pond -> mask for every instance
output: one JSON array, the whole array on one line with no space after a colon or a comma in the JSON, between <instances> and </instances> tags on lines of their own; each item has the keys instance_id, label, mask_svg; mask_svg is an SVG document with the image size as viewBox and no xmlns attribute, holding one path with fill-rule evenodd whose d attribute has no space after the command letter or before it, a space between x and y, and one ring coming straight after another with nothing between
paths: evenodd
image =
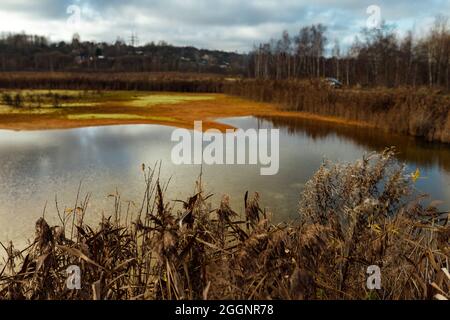
<instances>
[{"instance_id":1,"label":"pond","mask_svg":"<svg viewBox=\"0 0 450 320\"><path fill-rule=\"evenodd\" d=\"M175 143L170 138L174 128L157 125L119 125L62 130L34 131L14 131L0 130L0 242L12 240L20 246L25 244L25 240L33 237L35 221L45 212L46 218L56 224L55 195L61 210L66 206L73 207L80 182L82 186L81 194L92 193L87 216L93 220L112 211L114 203L108 196L117 190L124 201L133 201L138 205L143 198L144 183L141 164L154 165L158 160L162 162L161 180L166 181L171 178L166 200L185 199L192 194L196 179L201 171L200 165L174 165L171 160L171 151ZM409 171L414 172L418 167L422 177L415 183L418 191L430 194L433 200L440 200L439 209L450 210L450 146L425 142L414 138L388 134L372 129L338 125L330 123L288 118L266 118L242 117L222 119L221 122L243 129L254 128L280 128L280 161L278 174L273 176L261 176L259 165L203 165L202 172L206 190L214 195L212 201L214 205L218 204L223 194L230 195L234 209L240 213L244 205L244 195L246 191L260 193L263 205L272 213L275 221L291 220L297 217L297 205L303 186L326 159L336 161L352 161L360 157L366 152L383 150L387 146L397 146L399 160L406 162Z\"/></svg>"}]
</instances>

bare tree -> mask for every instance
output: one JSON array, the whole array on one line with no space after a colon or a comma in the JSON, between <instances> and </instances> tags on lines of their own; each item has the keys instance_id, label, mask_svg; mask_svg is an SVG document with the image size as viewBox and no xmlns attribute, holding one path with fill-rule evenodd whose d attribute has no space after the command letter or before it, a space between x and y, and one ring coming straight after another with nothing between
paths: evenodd
<instances>
[{"instance_id":1,"label":"bare tree","mask_svg":"<svg viewBox=\"0 0 450 320\"><path fill-rule=\"evenodd\" d=\"M340 71L339 66L340 58L340 44L338 39L335 39L334 46L332 51L332 55L335 61L336 67L336 71L335 75L336 79L340 80Z\"/></svg>"}]
</instances>

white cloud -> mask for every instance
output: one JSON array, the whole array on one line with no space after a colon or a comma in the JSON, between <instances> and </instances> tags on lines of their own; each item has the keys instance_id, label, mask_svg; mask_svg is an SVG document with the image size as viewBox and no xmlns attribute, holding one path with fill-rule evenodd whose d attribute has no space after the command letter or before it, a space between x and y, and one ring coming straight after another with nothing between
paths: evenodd
<instances>
[{"instance_id":1,"label":"white cloud","mask_svg":"<svg viewBox=\"0 0 450 320\"><path fill-rule=\"evenodd\" d=\"M303 1L299 0L247 0L155 0L151 1L137 0L124 1L120 0L42 0L38 2L31 0L2 0L0 11L0 31L24 32L51 36L53 40L69 40L74 31L66 22L69 16L66 11L69 4L78 5L81 9L81 23L77 31L83 39L102 41L114 41L118 36L127 39L133 31L137 33L142 43L153 41L165 40L176 45L192 45L217 49L246 51L255 43L265 41L280 34L284 28L294 35L303 25L320 22L328 26L328 36L330 41L339 38L344 45L357 34L367 18L366 7L375 3L371 0L342 0L338 2L330 0ZM416 1L401 0L396 2L383 0L377 2L381 9L382 18L397 25L400 31L414 28L421 31L431 21L433 16L450 9L450 0Z\"/></svg>"}]
</instances>

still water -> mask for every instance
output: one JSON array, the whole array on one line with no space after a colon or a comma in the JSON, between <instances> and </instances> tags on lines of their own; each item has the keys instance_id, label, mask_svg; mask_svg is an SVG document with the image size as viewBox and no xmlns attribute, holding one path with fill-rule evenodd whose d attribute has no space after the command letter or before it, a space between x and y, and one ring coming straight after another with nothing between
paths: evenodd
<instances>
[{"instance_id":1,"label":"still water","mask_svg":"<svg viewBox=\"0 0 450 320\"><path fill-rule=\"evenodd\" d=\"M129 125L97 127L63 130L15 132L0 129L0 242L12 240L22 246L33 236L35 221L43 214L44 206L46 218L56 224L55 195L61 208L73 207L80 180L82 184L81 194L92 193L87 216L93 220L113 210L113 199L106 197L118 190L122 200L129 200L139 204L143 196L144 184L141 168L142 162L150 166L162 160L161 180L171 179L166 200L185 199L192 194L196 179L201 169L199 165L174 165L171 160L171 150L176 143L170 140L173 128L155 125ZM244 191L259 192L264 206L270 210L277 221L295 219L300 191L325 159L336 161L352 161L360 157L366 152L383 150L385 146L396 146L399 153L399 159L407 164L410 172L420 169L421 177L415 186L419 191L429 194L433 200L441 200L440 209L450 211L450 146L443 144L434 144L407 137L389 135L374 129L360 128L297 119L245 117L241 118L223 119L222 122L244 129L253 128L280 128L280 172L274 176L260 176L260 165L221 165L203 166L203 179L207 191L213 194L212 203L218 204L223 194L230 195L236 212L243 208Z\"/></svg>"}]
</instances>

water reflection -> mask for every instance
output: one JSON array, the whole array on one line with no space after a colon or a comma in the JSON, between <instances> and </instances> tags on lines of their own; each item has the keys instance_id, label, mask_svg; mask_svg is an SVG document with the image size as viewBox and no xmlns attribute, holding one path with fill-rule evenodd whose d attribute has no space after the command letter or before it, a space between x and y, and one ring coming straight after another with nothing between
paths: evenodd
<instances>
[{"instance_id":1,"label":"water reflection","mask_svg":"<svg viewBox=\"0 0 450 320\"><path fill-rule=\"evenodd\" d=\"M113 126L47 131L23 132L0 131L0 241L20 241L33 235L34 223L42 214L45 203L47 203L46 218L56 224L55 194L62 211L65 205L72 207L79 183L83 181L82 193L91 192L92 196L87 217L93 220L113 209L112 200L106 197L117 189L121 194L122 199L140 203L143 195L144 185L141 169L141 163L152 164L161 160L163 164L162 180L172 179L166 200L184 199L191 194L196 178L200 171L200 165L189 165L175 166L170 159L171 150L174 144L170 139L173 128L154 125L132 125L128 126ZM443 209L450 209L450 149L447 145L430 144L409 138L388 135L376 130L339 126L329 123L316 123L300 119L262 118L247 117L222 120L240 129L280 127L280 172L275 176L261 176L259 165L215 165L203 167L203 178L209 191L214 194L213 203L218 204L223 194L230 194L235 210L242 210L244 191L260 191L264 205L272 211L276 220L295 219L298 199L305 182L311 177L325 159L341 161L352 161L368 151L381 150L387 145L395 145L400 152L399 158L407 163L411 171L419 167L424 178L418 181L417 188L431 194L433 198L443 200Z\"/></svg>"},{"instance_id":2,"label":"water reflection","mask_svg":"<svg viewBox=\"0 0 450 320\"><path fill-rule=\"evenodd\" d=\"M329 122L316 122L306 119L298 118L276 117L257 117L261 120L270 122L274 127L285 128L290 135L304 135L314 141L317 141L333 135L344 138L369 150L382 150L387 146L395 146L398 153L399 160L409 163L413 163L422 167L429 168L436 166L450 173L450 145L441 143L431 143L421 139L400 135L390 134L378 129L368 128L363 128L352 126L339 125Z\"/></svg>"}]
</instances>

